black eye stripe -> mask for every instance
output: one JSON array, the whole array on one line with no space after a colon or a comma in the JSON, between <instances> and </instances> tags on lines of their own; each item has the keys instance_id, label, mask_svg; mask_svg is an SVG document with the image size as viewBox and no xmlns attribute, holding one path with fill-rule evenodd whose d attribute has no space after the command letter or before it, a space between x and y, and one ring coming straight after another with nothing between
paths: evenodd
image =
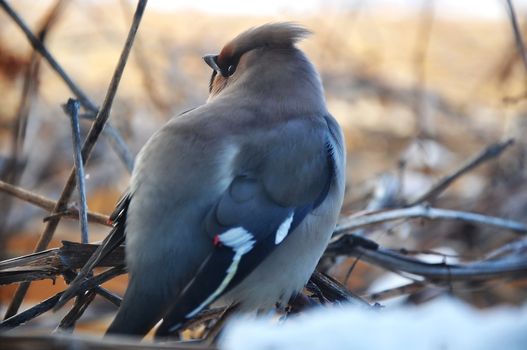
<instances>
[{"instance_id":1,"label":"black eye stripe","mask_svg":"<svg viewBox=\"0 0 527 350\"><path fill-rule=\"evenodd\" d=\"M216 78L217 73L214 69L212 72L212 73L209 83L209 93L213 92L212 91L213 83L215 76Z\"/></svg>"}]
</instances>

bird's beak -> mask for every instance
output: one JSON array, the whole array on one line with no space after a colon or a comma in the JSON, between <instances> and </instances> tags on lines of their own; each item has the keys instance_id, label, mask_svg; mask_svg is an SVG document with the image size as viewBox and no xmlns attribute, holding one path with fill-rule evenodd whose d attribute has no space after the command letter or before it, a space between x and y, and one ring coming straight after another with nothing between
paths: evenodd
<instances>
[{"instance_id":1,"label":"bird's beak","mask_svg":"<svg viewBox=\"0 0 527 350\"><path fill-rule=\"evenodd\" d=\"M221 70L217 64L217 61L218 55L205 55L204 57L203 55L203 60L214 70L220 73L221 73Z\"/></svg>"}]
</instances>

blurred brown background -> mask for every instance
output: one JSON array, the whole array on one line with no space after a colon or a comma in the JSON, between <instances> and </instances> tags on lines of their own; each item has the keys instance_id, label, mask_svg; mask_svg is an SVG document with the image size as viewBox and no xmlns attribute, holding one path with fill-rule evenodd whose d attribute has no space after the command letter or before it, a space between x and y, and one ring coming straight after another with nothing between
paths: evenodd
<instances>
[{"instance_id":1,"label":"blurred brown background","mask_svg":"<svg viewBox=\"0 0 527 350\"><path fill-rule=\"evenodd\" d=\"M134 155L151 134L172 116L206 101L210 71L200 56L217 51L236 34L248 28L271 21L295 21L311 29L315 34L300 45L317 66L324 82L329 108L345 130L348 153L348 189L343 216L368 208L375 186L397 186L397 199L409 201L487 145L513 136L517 143L501 157L462 177L436 202L437 206L511 218L527 223L526 151L527 111L526 72L516 48L504 0L466 1L457 6L455 1L342 1L274 2L253 9L242 1L222 1L220 9L212 2L178 5L165 1L150 1L112 110L110 122L120 132ZM17 26L0 10L0 178L56 200L73 163L70 124L60 106L73 94L44 60L36 72L31 47ZM60 64L93 100L101 104L131 21L134 3L126 1L76 1L63 1L50 24L44 43ZM513 234L460 223L416 220L369 229L365 234L385 246L440 251L462 261L482 256L503 244L518 238ZM44 227L42 220L49 213L0 193L0 252L2 259L30 253ZM96 147L87 168L88 209L109 214L128 182L129 173L103 137ZM453 293L481 307L506 303L520 304L526 300L525 282L455 287ZM365 295L402 282L385 277L384 271L359 262L347 283L352 291ZM21 0L9 2L35 32L43 25L57 2ZM33 282L25 306L31 305L65 288L62 280ZM104 329L99 310L113 310L107 302L97 299L83 318L85 328ZM50 247L60 246L60 239L79 241L78 222L64 218ZM343 282L354 259L342 259L328 269ZM14 286L1 286L0 295L2 315L14 291ZM108 231L106 227L90 224L91 241L101 240ZM526 1L515 1L521 28L526 29ZM125 289L125 276L111 282L108 287L121 293ZM42 317L39 322L53 326L56 320ZM81 130L84 136L89 128L89 121L82 121ZM449 257L431 256L439 262Z\"/></svg>"}]
</instances>

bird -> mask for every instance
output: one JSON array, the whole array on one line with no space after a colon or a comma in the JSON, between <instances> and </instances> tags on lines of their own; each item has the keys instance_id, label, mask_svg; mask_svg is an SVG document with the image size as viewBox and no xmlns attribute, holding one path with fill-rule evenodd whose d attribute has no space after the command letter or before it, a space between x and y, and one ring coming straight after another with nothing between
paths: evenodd
<instances>
[{"instance_id":1,"label":"bird","mask_svg":"<svg viewBox=\"0 0 527 350\"><path fill-rule=\"evenodd\" d=\"M119 309L106 333L143 337L161 321L156 331L157 337L166 337L210 305L237 305L240 311L265 310L287 301L302 290L313 272L329 241L336 224L344 198L346 154L342 129L327 109L320 76L308 58L296 45L299 41L312 33L294 22L266 23L243 32L227 43L218 54L203 56L204 61L212 70L209 86L209 97L203 105L172 118L148 140L138 154L129 187L112 216L115 246L124 239L129 282Z\"/></svg>"}]
</instances>

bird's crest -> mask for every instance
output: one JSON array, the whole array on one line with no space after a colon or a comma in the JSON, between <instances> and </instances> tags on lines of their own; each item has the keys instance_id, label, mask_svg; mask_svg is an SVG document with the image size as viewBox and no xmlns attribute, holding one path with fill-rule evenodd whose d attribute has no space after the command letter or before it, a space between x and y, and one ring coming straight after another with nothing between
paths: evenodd
<instances>
[{"instance_id":1,"label":"bird's crest","mask_svg":"<svg viewBox=\"0 0 527 350\"><path fill-rule=\"evenodd\" d=\"M236 37L224 46L217 58L217 65L224 70L230 66L235 65L243 54L251 50L262 47L273 47L277 48L284 47L291 47L297 42L312 33L298 24L286 22L284 23L275 23L267 24L247 30Z\"/></svg>"}]
</instances>

